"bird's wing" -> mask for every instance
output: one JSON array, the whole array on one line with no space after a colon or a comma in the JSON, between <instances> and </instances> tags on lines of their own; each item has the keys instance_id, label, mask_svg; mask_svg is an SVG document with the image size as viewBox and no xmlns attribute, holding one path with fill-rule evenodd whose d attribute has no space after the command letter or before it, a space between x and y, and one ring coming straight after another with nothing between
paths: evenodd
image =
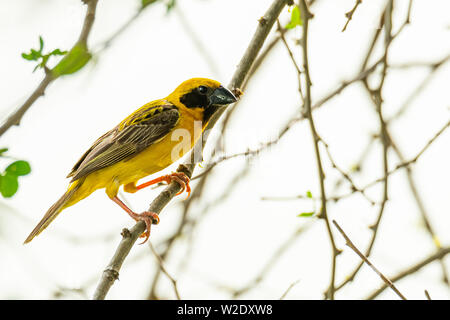
<instances>
[{"instance_id":1,"label":"bird's wing","mask_svg":"<svg viewBox=\"0 0 450 320\"><path fill-rule=\"evenodd\" d=\"M142 107L127 118L119 125L98 139L93 145L81 158L75 165L67 177L72 177L72 181L79 179L95 171L115 164L123 160L134 156L148 147L166 136L175 126L179 119L180 115L178 108L171 104Z\"/></svg>"}]
</instances>

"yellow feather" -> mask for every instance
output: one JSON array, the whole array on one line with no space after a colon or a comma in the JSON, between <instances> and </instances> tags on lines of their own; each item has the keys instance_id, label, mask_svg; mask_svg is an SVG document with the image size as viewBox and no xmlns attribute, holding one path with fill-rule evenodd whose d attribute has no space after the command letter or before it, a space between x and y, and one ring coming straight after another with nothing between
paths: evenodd
<instances>
[{"instance_id":1,"label":"yellow feather","mask_svg":"<svg viewBox=\"0 0 450 320\"><path fill-rule=\"evenodd\" d=\"M90 173L81 179L70 184L66 192L50 209L28 237L25 242L29 242L44 230L62 210L89 196L95 190L104 188L110 199L116 196L119 188L123 185L135 184L138 180L162 170L184 155L187 151L191 149L201 135L205 124L196 131L196 123L203 120L203 108L187 108L180 101L180 97L201 85L218 88L220 83L213 80L201 78L194 78L184 82L179 86L168 96L164 99L156 100L146 104L119 123L119 130L133 124L133 121L138 122L155 110L146 110L161 105L172 104L179 108L180 118L171 133L175 133L177 129L182 129L191 139L178 140L170 133L141 152L129 159L124 160L105 168ZM180 151L174 153L174 148Z\"/></svg>"}]
</instances>

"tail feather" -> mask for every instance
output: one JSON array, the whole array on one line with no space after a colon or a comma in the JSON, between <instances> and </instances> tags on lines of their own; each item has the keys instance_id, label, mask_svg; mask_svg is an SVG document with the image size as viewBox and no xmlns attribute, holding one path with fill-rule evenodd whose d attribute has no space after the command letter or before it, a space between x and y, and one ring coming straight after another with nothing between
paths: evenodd
<instances>
[{"instance_id":1,"label":"tail feather","mask_svg":"<svg viewBox=\"0 0 450 320\"><path fill-rule=\"evenodd\" d=\"M44 216L29 235L24 242L24 244L29 243L32 239L40 234L58 215L64 208L66 208L69 201L81 185L82 184L77 181L72 184L63 196L54 204L50 207Z\"/></svg>"}]
</instances>

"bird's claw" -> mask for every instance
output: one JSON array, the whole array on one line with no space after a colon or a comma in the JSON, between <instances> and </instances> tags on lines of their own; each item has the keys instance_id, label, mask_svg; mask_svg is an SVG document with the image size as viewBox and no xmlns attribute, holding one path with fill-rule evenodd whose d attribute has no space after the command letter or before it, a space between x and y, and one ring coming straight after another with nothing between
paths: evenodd
<instances>
[{"instance_id":1,"label":"bird's claw","mask_svg":"<svg viewBox=\"0 0 450 320\"><path fill-rule=\"evenodd\" d=\"M189 198L191 192L191 188L189 184L190 180L188 176L185 173L181 172L174 172L171 174L166 176L168 180L166 180L169 185L172 181L176 181L181 187L181 190L175 195L179 195L182 194L185 190L188 194L187 199Z\"/></svg>"},{"instance_id":2,"label":"bird's claw","mask_svg":"<svg viewBox=\"0 0 450 320\"><path fill-rule=\"evenodd\" d=\"M145 223L146 227L146 231L141 234L139 238L144 238L145 236L145 240L141 243L140 242L141 245L148 241L149 237L150 237L151 225L154 224L159 224L160 220L158 214L148 211L146 211L140 214L136 214L132 217L137 221L142 221Z\"/></svg>"}]
</instances>

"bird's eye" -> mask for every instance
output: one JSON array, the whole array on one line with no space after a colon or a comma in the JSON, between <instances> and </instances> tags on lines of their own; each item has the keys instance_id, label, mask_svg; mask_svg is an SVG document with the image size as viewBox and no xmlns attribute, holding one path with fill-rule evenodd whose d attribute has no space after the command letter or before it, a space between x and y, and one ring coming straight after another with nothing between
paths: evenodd
<instances>
[{"instance_id":1,"label":"bird's eye","mask_svg":"<svg viewBox=\"0 0 450 320\"><path fill-rule=\"evenodd\" d=\"M203 95L207 93L207 91L208 91L206 86L199 86L198 88L198 92Z\"/></svg>"}]
</instances>

